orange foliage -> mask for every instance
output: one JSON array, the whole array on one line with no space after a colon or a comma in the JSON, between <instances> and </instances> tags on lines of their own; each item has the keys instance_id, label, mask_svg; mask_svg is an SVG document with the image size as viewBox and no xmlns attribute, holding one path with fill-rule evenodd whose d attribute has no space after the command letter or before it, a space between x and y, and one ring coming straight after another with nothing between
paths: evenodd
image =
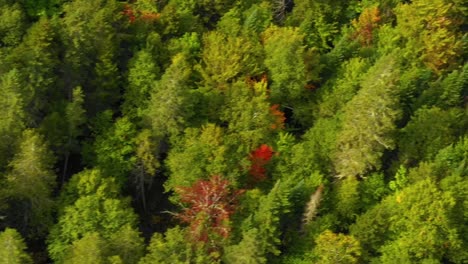
<instances>
[{"instance_id":1,"label":"orange foliage","mask_svg":"<svg viewBox=\"0 0 468 264\"><path fill-rule=\"evenodd\" d=\"M136 17L134 11L130 5L126 4L123 9L122 14L127 17L130 23L134 23L136 19Z\"/></svg>"},{"instance_id":2,"label":"orange foliage","mask_svg":"<svg viewBox=\"0 0 468 264\"><path fill-rule=\"evenodd\" d=\"M353 38L358 40L363 46L368 46L372 44L373 36L373 32L379 25L381 19L380 14L378 7L374 7L370 8L364 9L360 16L358 20L352 20L352 24L355 29L355 34L354 32Z\"/></svg>"},{"instance_id":3,"label":"orange foliage","mask_svg":"<svg viewBox=\"0 0 468 264\"><path fill-rule=\"evenodd\" d=\"M286 118L283 112L278 109L280 105L276 104L270 107L270 112L274 117L275 118L274 122L271 126L271 128L275 130L278 129L284 129L284 123L286 119Z\"/></svg>"}]
</instances>

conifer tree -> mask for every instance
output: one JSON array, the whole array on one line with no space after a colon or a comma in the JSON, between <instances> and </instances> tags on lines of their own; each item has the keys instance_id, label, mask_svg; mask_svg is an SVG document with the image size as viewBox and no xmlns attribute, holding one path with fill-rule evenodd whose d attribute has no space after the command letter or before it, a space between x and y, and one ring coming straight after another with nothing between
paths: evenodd
<instances>
[{"instance_id":1,"label":"conifer tree","mask_svg":"<svg viewBox=\"0 0 468 264\"><path fill-rule=\"evenodd\" d=\"M46 235L45 234L52 223L52 215L54 204L52 197L52 193L56 183L56 177L53 172L54 158L42 136L36 130L24 130L19 148L9 165L10 169L6 177L6 181L10 203L10 214L7 221L30 237Z\"/></svg>"},{"instance_id":2,"label":"conifer tree","mask_svg":"<svg viewBox=\"0 0 468 264\"><path fill-rule=\"evenodd\" d=\"M12 264L28 264L33 263L31 257L25 252L26 246L20 234L14 229L6 228L4 231L0 232L0 257L1 263Z\"/></svg>"}]
</instances>

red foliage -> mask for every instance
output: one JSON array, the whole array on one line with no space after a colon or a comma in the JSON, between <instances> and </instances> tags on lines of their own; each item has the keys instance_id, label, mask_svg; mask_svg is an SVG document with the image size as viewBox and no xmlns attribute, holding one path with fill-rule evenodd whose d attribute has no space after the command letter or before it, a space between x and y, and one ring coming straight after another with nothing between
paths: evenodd
<instances>
[{"instance_id":1,"label":"red foliage","mask_svg":"<svg viewBox=\"0 0 468 264\"><path fill-rule=\"evenodd\" d=\"M122 14L128 18L129 22L133 24L137 21L149 22L153 22L159 19L160 18L160 14L149 11L141 10L135 10L131 5L127 4L125 4L123 9Z\"/></svg>"},{"instance_id":2,"label":"red foliage","mask_svg":"<svg viewBox=\"0 0 468 264\"><path fill-rule=\"evenodd\" d=\"M269 146L263 143L260 147L253 151L252 151L250 155L251 165L249 172L250 176L251 174L255 180L256 181L263 181L266 177L266 171L265 167L268 163L269 161L272 157L274 153L273 149Z\"/></svg>"},{"instance_id":3,"label":"red foliage","mask_svg":"<svg viewBox=\"0 0 468 264\"><path fill-rule=\"evenodd\" d=\"M196 242L208 242L214 233L223 238L227 238L230 233L229 219L235 210L235 202L242 191L232 191L229 187L229 181L223 179L218 175L214 175L208 180L200 180L196 182L190 187L182 187L175 189L181 198L181 202L189 206L185 208L177 216L181 221L189 224L192 237Z\"/></svg>"},{"instance_id":4,"label":"red foliage","mask_svg":"<svg viewBox=\"0 0 468 264\"><path fill-rule=\"evenodd\" d=\"M280 105L276 104L270 107L270 112L274 117L275 118L274 122L271 126L271 127L273 130L280 129L284 129L284 123L286 119L286 118L283 112L278 109Z\"/></svg>"},{"instance_id":5,"label":"red foliage","mask_svg":"<svg viewBox=\"0 0 468 264\"><path fill-rule=\"evenodd\" d=\"M122 14L127 17L130 23L134 23L136 19L136 17L134 11L130 5L126 4L123 9Z\"/></svg>"}]
</instances>

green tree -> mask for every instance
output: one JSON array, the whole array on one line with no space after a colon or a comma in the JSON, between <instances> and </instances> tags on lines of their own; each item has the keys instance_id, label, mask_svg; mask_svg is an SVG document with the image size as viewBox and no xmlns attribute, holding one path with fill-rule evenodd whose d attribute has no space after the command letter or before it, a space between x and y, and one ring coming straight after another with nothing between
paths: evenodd
<instances>
[{"instance_id":1,"label":"green tree","mask_svg":"<svg viewBox=\"0 0 468 264\"><path fill-rule=\"evenodd\" d=\"M317 237L314 252L317 256L319 260L318 263L328 264L345 263L349 264L354 263L359 263L361 253L361 249L359 241L352 236L341 234L336 234L328 230L326 230Z\"/></svg>"},{"instance_id":2,"label":"green tree","mask_svg":"<svg viewBox=\"0 0 468 264\"><path fill-rule=\"evenodd\" d=\"M370 65L369 61L358 57L350 59L342 63L337 73L337 76L335 80L330 80L322 87L317 91L320 102L317 106L319 108L312 114L318 117L333 117L338 112L343 111L345 105L351 100L361 87L360 85Z\"/></svg>"},{"instance_id":3,"label":"green tree","mask_svg":"<svg viewBox=\"0 0 468 264\"><path fill-rule=\"evenodd\" d=\"M192 70L183 54L178 54L172 59L172 63L163 75L161 80L156 83L151 94L151 98L145 113L145 117L153 132L156 137L162 139L165 137L177 136L183 129L190 116L191 110L190 103L191 78Z\"/></svg>"},{"instance_id":4,"label":"green tree","mask_svg":"<svg viewBox=\"0 0 468 264\"><path fill-rule=\"evenodd\" d=\"M383 57L372 67L363 79L359 92L347 104L344 109L343 124L341 132L337 135L337 144L338 148L334 161L335 169L337 173L337 177L358 176L362 176L374 169L378 169L381 164L381 160L384 150L394 148L394 139L395 123L399 117L398 98L395 92L395 88L397 80L397 71L395 63L391 57Z\"/></svg>"},{"instance_id":5,"label":"green tree","mask_svg":"<svg viewBox=\"0 0 468 264\"><path fill-rule=\"evenodd\" d=\"M148 98L152 91L155 83L159 77L160 71L159 67L154 60L154 56L148 50L144 49L136 53L136 54L130 63L130 67L128 75L128 85L125 91L124 98L125 100L122 106L123 113L132 119L137 118L141 118L148 104Z\"/></svg>"},{"instance_id":6,"label":"green tree","mask_svg":"<svg viewBox=\"0 0 468 264\"><path fill-rule=\"evenodd\" d=\"M151 132L146 129L141 131L138 135L136 139L136 162L135 166L132 171L132 183L134 184L136 191L136 198L141 200L144 212L147 210L146 201L147 197L146 196L147 189L151 187L153 182L153 179L156 175L158 170L161 165L159 159L160 150L154 140L151 136Z\"/></svg>"},{"instance_id":7,"label":"green tree","mask_svg":"<svg viewBox=\"0 0 468 264\"><path fill-rule=\"evenodd\" d=\"M18 45L21 41L22 37L25 32L27 27L25 15L23 11L18 3L12 4L10 5L6 3L4 4L0 3L0 47L13 47Z\"/></svg>"},{"instance_id":8,"label":"green tree","mask_svg":"<svg viewBox=\"0 0 468 264\"><path fill-rule=\"evenodd\" d=\"M80 240L88 233L97 233L109 247L109 256L118 255L129 263L134 263L135 259L141 255L142 245L142 241L136 228L136 223L137 217L131 208L129 199L124 199L119 196L119 188L114 179L103 177L99 171L93 170L77 174L70 180L71 185L67 189L68 197L65 197L64 208L60 210L58 222L51 230L48 240L48 248L51 258L58 263L63 263L66 259L66 255L68 251L72 246L73 242Z\"/></svg>"},{"instance_id":9,"label":"green tree","mask_svg":"<svg viewBox=\"0 0 468 264\"><path fill-rule=\"evenodd\" d=\"M31 257L25 252L26 246L20 234L14 229L6 228L4 231L0 232L0 263L11 264L28 264L33 263Z\"/></svg>"},{"instance_id":10,"label":"green tree","mask_svg":"<svg viewBox=\"0 0 468 264\"><path fill-rule=\"evenodd\" d=\"M412 165L419 161L428 161L435 157L438 151L455 141L461 127L460 120L463 120L463 114L461 110L454 108L445 111L437 107L429 108L419 108L407 125L402 129L398 144L400 160L406 164Z\"/></svg>"},{"instance_id":11,"label":"green tree","mask_svg":"<svg viewBox=\"0 0 468 264\"><path fill-rule=\"evenodd\" d=\"M105 175L111 175L117 179L119 184L123 187L128 181L128 175L135 166L136 162L135 152L137 147L136 144L136 140L137 134L135 125L125 116L116 120L112 127L97 136L93 148L95 157L91 164L93 164L101 169Z\"/></svg>"},{"instance_id":12,"label":"green tree","mask_svg":"<svg viewBox=\"0 0 468 264\"><path fill-rule=\"evenodd\" d=\"M223 129L213 124L208 124L198 129L194 128L190 128L186 129L184 137L172 148L168 155L166 163L170 171L170 176L165 183L165 188L167 191L172 190L177 187L186 187L190 186L196 181L202 179L206 179L211 175L224 175L232 183L236 186L237 180L236 170L230 170L228 163L228 156L227 147L225 143L224 133Z\"/></svg>"},{"instance_id":13,"label":"green tree","mask_svg":"<svg viewBox=\"0 0 468 264\"><path fill-rule=\"evenodd\" d=\"M231 85L226 92L226 101L221 114L221 120L228 123L228 127L227 132L230 136L232 140L236 140L239 144L238 147L239 151L249 152L261 144L270 141L274 134L275 130L280 130L282 124L276 125L276 117L272 113L272 107L269 102L268 97L267 85L264 81L248 84L243 81L239 81Z\"/></svg>"},{"instance_id":14,"label":"green tree","mask_svg":"<svg viewBox=\"0 0 468 264\"><path fill-rule=\"evenodd\" d=\"M45 15L51 16L60 13L60 11L61 5L66 1L64 0L24 0L20 1L22 2L27 13L30 17L34 18L38 17L42 17Z\"/></svg>"},{"instance_id":15,"label":"green tree","mask_svg":"<svg viewBox=\"0 0 468 264\"><path fill-rule=\"evenodd\" d=\"M288 25L298 27L299 29L304 35L306 43L310 46L316 47L324 51L330 50L333 42L340 32L340 24L349 21L346 17L346 8L351 1L334 0L329 1L298 0L294 2L294 6L292 12L288 17L286 23Z\"/></svg>"},{"instance_id":16,"label":"green tree","mask_svg":"<svg viewBox=\"0 0 468 264\"><path fill-rule=\"evenodd\" d=\"M101 264L105 263L106 247L107 246L103 240L98 233L86 233L82 238L78 240L73 242L68 251L64 259L63 263L79 264L83 264L92 263Z\"/></svg>"},{"instance_id":17,"label":"green tree","mask_svg":"<svg viewBox=\"0 0 468 264\"><path fill-rule=\"evenodd\" d=\"M427 179L419 181L384 199L381 203L358 218L355 225L351 226L351 234L360 241L363 249L370 256L378 257L377 251L381 253L381 258L375 260L381 263L392 263L399 261L406 263L425 261L429 263L439 263L450 252L462 252L462 234L455 223L449 217L456 203L452 193L441 191L433 180Z\"/></svg>"},{"instance_id":18,"label":"green tree","mask_svg":"<svg viewBox=\"0 0 468 264\"><path fill-rule=\"evenodd\" d=\"M205 34L203 37L202 64L198 67L205 81L205 86L211 87L217 89L226 89L227 84L234 81L236 78L243 77L254 76L260 74L262 69L259 63L262 60L261 47L255 40L240 36L230 36L217 31L212 31Z\"/></svg>"},{"instance_id":19,"label":"green tree","mask_svg":"<svg viewBox=\"0 0 468 264\"><path fill-rule=\"evenodd\" d=\"M32 124L37 125L43 117L44 112L48 110L49 102L56 99L61 95L56 87L57 83L57 74L59 66L59 55L57 51L59 47L56 42L56 30L54 22L46 18L42 18L29 28L20 45L12 51L9 59L12 63L12 67L21 69L21 76L23 83L21 90Z\"/></svg>"},{"instance_id":20,"label":"green tree","mask_svg":"<svg viewBox=\"0 0 468 264\"><path fill-rule=\"evenodd\" d=\"M242 248L244 244L253 239L257 240L255 251L256 251L256 258L261 260L264 258L270 259L271 257L280 255L281 235L282 231L281 227L284 215L289 212L291 205L289 199L291 188L291 184L286 181L277 181L268 194L262 196L257 200L258 206L244 222L242 225L242 239L237 247ZM258 232L248 230L257 229Z\"/></svg>"},{"instance_id":21,"label":"green tree","mask_svg":"<svg viewBox=\"0 0 468 264\"><path fill-rule=\"evenodd\" d=\"M340 180L336 185L335 196L334 198L335 210L338 215L341 222L340 226L343 228L346 228L346 223L352 222L359 213L360 205L359 182L356 177L352 176Z\"/></svg>"},{"instance_id":22,"label":"green tree","mask_svg":"<svg viewBox=\"0 0 468 264\"><path fill-rule=\"evenodd\" d=\"M120 21L121 17L119 4L113 0L96 0L90 1L76 0L64 4L63 8L65 16L60 21L61 29L60 34L65 49L64 57L63 77L66 94L71 94L71 90L75 87L80 85L85 88L85 94L93 93L93 100L89 100L87 105L90 109L97 110L105 109L108 105L114 103L115 98L118 98L120 91L116 90L114 78L117 70L115 60L115 53L121 40L115 35L121 25ZM96 113L93 111L89 111L89 116ZM106 102L99 100L106 100L107 96L110 101ZM103 85L102 90L100 85Z\"/></svg>"},{"instance_id":23,"label":"green tree","mask_svg":"<svg viewBox=\"0 0 468 264\"><path fill-rule=\"evenodd\" d=\"M242 240L237 244L229 246L225 249L224 262L228 264L259 264L266 263L267 260L263 252L259 251L261 247L261 242L259 239L258 229L254 228L247 231L242 234Z\"/></svg>"},{"instance_id":24,"label":"green tree","mask_svg":"<svg viewBox=\"0 0 468 264\"><path fill-rule=\"evenodd\" d=\"M74 153L78 152L79 144L77 139L82 133L82 127L86 120L85 112L84 107L84 96L81 87L78 87L73 90L72 99L66 106L65 114L67 121L67 130L66 128L67 136L66 134L67 139L64 145L64 164L62 180L62 185L64 182L65 176L68 170L68 166L70 155Z\"/></svg>"},{"instance_id":25,"label":"green tree","mask_svg":"<svg viewBox=\"0 0 468 264\"><path fill-rule=\"evenodd\" d=\"M206 263L210 263L206 255L201 253L202 252L199 248L191 246L193 245L187 242L186 235L186 230L179 228L181 227L176 227L167 230L164 235L157 233L154 234L147 249L148 253L140 260L139 264L164 263L172 263L176 264L189 263L194 263L199 264Z\"/></svg>"},{"instance_id":26,"label":"green tree","mask_svg":"<svg viewBox=\"0 0 468 264\"><path fill-rule=\"evenodd\" d=\"M303 36L296 28L271 26L263 33L265 52L265 65L268 69L269 77L272 81L271 88L271 97L274 102L278 102L291 103L291 100L297 99L304 94L306 84L308 80L306 78L306 66L304 61L305 57L305 47L303 44Z\"/></svg>"},{"instance_id":27,"label":"green tree","mask_svg":"<svg viewBox=\"0 0 468 264\"><path fill-rule=\"evenodd\" d=\"M15 143L20 138L22 130L25 128L26 124L27 115L25 112L25 105L23 97L20 91L22 85L20 79L18 70L14 69L0 76L0 92L2 95L0 98L0 107L1 111L0 118L0 168L4 168L11 156L7 154L13 152L13 147Z\"/></svg>"},{"instance_id":28,"label":"green tree","mask_svg":"<svg viewBox=\"0 0 468 264\"><path fill-rule=\"evenodd\" d=\"M10 169L6 177L6 182L10 203L10 209L9 222L24 233L31 237L44 235L52 224L52 212L54 204L52 197L52 193L55 187L56 181L56 177L54 174L53 167L55 160L42 136L36 130L24 130L19 148L9 165Z\"/></svg>"}]
</instances>

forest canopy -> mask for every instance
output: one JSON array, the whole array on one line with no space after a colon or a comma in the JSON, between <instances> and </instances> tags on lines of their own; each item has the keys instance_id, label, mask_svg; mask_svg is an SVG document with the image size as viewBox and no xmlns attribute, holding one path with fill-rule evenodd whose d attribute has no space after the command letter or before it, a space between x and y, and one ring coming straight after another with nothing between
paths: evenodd
<instances>
[{"instance_id":1,"label":"forest canopy","mask_svg":"<svg viewBox=\"0 0 468 264\"><path fill-rule=\"evenodd\" d=\"M161 263L291 264L324 263L468 263L468 2L464 0L136 0L0 0L0 189L0 263L144 264Z\"/></svg>"}]
</instances>

